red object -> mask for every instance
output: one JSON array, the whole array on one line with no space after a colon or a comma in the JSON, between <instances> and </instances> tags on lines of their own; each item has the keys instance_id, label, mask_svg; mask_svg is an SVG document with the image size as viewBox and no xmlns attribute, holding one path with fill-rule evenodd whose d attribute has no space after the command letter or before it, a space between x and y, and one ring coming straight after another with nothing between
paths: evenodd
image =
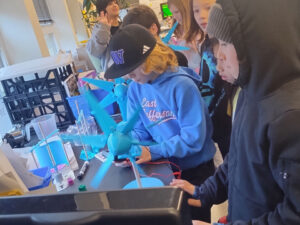
<instances>
[{"instance_id":1,"label":"red object","mask_svg":"<svg viewBox=\"0 0 300 225\"><path fill-rule=\"evenodd\" d=\"M218 221L218 223L227 224L228 223L227 220L227 216L223 216L225 217L221 217Z\"/></svg>"}]
</instances>

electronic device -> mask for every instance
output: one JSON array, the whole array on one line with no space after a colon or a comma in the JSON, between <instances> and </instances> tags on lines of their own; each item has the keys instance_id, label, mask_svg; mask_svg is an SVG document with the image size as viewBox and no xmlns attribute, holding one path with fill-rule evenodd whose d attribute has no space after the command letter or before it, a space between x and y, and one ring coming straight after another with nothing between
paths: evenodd
<instances>
[{"instance_id":1,"label":"electronic device","mask_svg":"<svg viewBox=\"0 0 300 225\"><path fill-rule=\"evenodd\" d=\"M168 3L161 3L160 5L162 18L163 20L171 16L172 16L172 14L168 6Z\"/></svg>"},{"instance_id":2,"label":"electronic device","mask_svg":"<svg viewBox=\"0 0 300 225\"><path fill-rule=\"evenodd\" d=\"M0 198L0 225L16 224L21 225L46 225L55 224L64 225L71 224L82 225L86 224L91 225L103 225L101 224L120 225L192 225L189 208L187 204L186 193L179 188L171 187L164 187L160 188L137 189L97 192L84 192L65 194L30 196L26 196L4 197Z\"/></svg>"}]
</instances>

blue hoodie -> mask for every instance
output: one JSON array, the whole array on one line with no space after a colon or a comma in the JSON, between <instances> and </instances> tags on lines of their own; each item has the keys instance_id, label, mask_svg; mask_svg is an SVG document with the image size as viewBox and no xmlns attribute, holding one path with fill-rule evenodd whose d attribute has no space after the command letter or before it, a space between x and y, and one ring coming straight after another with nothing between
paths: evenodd
<instances>
[{"instance_id":1,"label":"blue hoodie","mask_svg":"<svg viewBox=\"0 0 300 225\"><path fill-rule=\"evenodd\" d=\"M135 127L133 135L141 141L156 141L158 144L150 146L152 160L163 158L167 158L179 166L183 170L197 167L199 165L212 159L216 151L212 138L212 124L209 116L207 107L201 96L196 83L200 81L197 74L188 68L179 67L177 72L168 71L162 74L158 77L150 84L139 84L135 82L131 82L128 91L128 114L129 118L137 108L138 103L142 106L144 112L140 112L140 118ZM148 127L157 121L161 121L157 125Z\"/></svg>"}]
</instances>

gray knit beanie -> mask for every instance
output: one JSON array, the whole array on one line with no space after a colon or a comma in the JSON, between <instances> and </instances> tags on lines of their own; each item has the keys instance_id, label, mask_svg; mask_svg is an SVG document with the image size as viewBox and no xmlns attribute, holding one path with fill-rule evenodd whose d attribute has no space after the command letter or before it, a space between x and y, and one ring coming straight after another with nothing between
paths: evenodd
<instances>
[{"instance_id":1,"label":"gray knit beanie","mask_svg":"<svg viewBox=\"0 0 300 225\"><path fill-rule=\"evenodd\" d=\"M208 24L206 30L209 36L214 37L225 42L232 43L231 33L228 21L223 12L222 8L220 4L214 4L210 11L209 17L208 20Z\"/></svg>"}]
</instances>

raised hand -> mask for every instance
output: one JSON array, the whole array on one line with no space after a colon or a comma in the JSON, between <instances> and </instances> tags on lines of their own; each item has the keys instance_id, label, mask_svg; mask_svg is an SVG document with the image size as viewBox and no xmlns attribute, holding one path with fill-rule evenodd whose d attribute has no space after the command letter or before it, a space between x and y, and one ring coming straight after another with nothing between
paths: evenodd
<instances>
[{"instance_id":1,"label":"raised hand","mask_svg":"<svg viewBox=\"0 0 300 225\"><path fill-rule=\"evenodd\" d=\"M108 18L107 13L106 13L103 11L101 11L99 17L97 19L98 23L107 24L105 25L111 26L111 22Z\"/></svg>"}]
</instances>

